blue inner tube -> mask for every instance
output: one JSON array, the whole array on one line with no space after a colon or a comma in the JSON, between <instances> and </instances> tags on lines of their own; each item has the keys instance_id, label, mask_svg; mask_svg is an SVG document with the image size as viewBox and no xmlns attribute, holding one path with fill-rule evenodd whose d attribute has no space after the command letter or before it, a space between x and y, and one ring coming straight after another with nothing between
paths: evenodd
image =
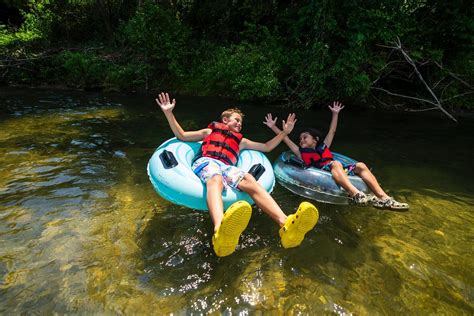
<instances>
[{"instance_id":1,"label":"blue inner tube","mask_svg":"<svg viewBox=\"0 0 474 316\"><path fill-rule=\"evenodd\" d=\"M335 204L348 205L348 193L334 181L330 172L315 168L305 168L301 165L295 163L298 159L290 150L281 154L273 164L274 173L279 183L286 188L295 194L321 202ZM363 180L357 176L349 176L349 180L356 188L365 193L370 193L369 189ZM334 159L341 162L344 165L354 164L356 161L343 155L333 152Z\"/></svg>"},{"instance_id":2,"label":"blue inner tube","mask_svg":"<svg viewBox=\"0 0 474 316\"><path fill-rule=\"evenodd\" d=\"M196 154L199 150L201 146L201 142L185 142L173 138L166 141L157 148L150 159L147 168L149 178L155 190L159 195L173 203L197 210L207 211L206 195L207 191L205 186L202 182L193 172L191 168L192 162ZM248 173L252 168L257 170L260 174L258 181L268 192L272 191L275 183L275 179L271 163L265 155L259 151L249 150L242 150L240 154L237 166ZM254 203L248 194L231 188L227 188L222 195L225 210L233 203L239 200L244 200L252 204ZM253 167L259 165L260 163L261 167Z\"/></svg>"}]
</instances>

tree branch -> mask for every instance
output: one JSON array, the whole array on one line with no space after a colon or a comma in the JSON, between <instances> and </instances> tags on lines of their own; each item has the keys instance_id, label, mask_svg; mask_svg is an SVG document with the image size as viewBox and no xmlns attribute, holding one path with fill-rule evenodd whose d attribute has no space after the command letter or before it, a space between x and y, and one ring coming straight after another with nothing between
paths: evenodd
<instances>
[{"instance_id":1,"label":"tree branch","mask_svg":"<svg viewBox=\"0 0 474 316\"><path fill-rule=\"evenodd\" d=\"M438 106L437 104L429 100L415 97L401 94L391 92L385 89L376 87L371 87L371 89L378 90L382 91L390 95L401 97L418 101L431 104L437 106Z\"/></svg>"},{"instance_id":2,"label":"tree branch","mask_svg":"<svg viewBox=\"0 0 474 316\"><path fill-rule=\"evenodd\" d=\"M468 92L467 92L460 94L454 96L447 99L442 100L443 102L454 99L460 97L467 95L472 94L474 93L474 91L470 91Z\"/></svg>"},{"instance_id":3,"label":"tree branch","mask_svg":"<svg viewBox=\"0 0 474 316\"><path fill-rule=\"evenodd\" d=\"M413 112L422 112L434 110L438 110L440 109L436 106L434 107L422 109L409 109L406 111Z\"/></svg>"},{"instance_id":4,"label":"tree branch","mask_svg":"<svg viewBox=\"0 0 474 316\"><path fill-rule=\"evenodd\" d=\"M468 83L463 80L456 74L447 70L441 65L438 62L434 61L435 64L441 69L445 71L451 76L456 79L467 87L471 89L473 89L473 87Z\"/></svg>"},{"instance_id":5,"label":"tree branch","mask_svg":"<svg viewBox=\"0 0 474 316\"><path fill-rule=\"evenodd\" d=\"M423 77L421 73L420 73L416 64L413 60L403 48L398 36L395 42L394 41L395 46L389 46L379 45L377 46L388 48L398 51L402 54L407 63L411 65L415 73L418 78L423 84L428 91L431 96L434 100L434 102L430 101L430 100L413 97L399 94L393 93L381 88L374 88L374 89L383 91L391 95L398 96L419 101L427 103L434 105L454 122L458 122L449 112L445 110L441 102L437 96L426 82Z\"/></svg>"}]
</instances>

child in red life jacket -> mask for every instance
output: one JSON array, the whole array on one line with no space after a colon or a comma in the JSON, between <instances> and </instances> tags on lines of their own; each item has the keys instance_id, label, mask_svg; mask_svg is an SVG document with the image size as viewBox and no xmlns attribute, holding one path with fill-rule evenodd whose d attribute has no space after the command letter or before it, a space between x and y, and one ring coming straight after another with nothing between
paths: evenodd
<instances>
[{"instance_id":1,"label":"child in red life jacket","mask_svg":"<svg viewBox=\"0 0 474 316\"><path fill-rule=\"evenodd\" d=\"M268 152L275 148L292 130L295 122L294 113L288 116L287 122L283 121L283 131L279 132L277 136L265 143L255 142L243 137L241 133L243 118L243 114L237 109L228 109L221 114L221 122L213 122L206 128L195 131L184 131L172 112L176 103L174 98L171 102L168 93L161 93L156 100L163 112L176 138L183 141L203 141L200 153L196 158L192 166L194 173L206 184L207 192L206 198L209 211L214 227L212 242L215 253L219 256L227 256L234 252L239 240L240 235L248 224L252 210L250 205L244 201L239 201L230 206L224 214L222 198L222 192L227 187L238 189L249 194L259 208L268 215L281 227L279 232L281 239L282 247L287 248L296 247L303 241L305 234L316 225L318 218L318 211L313 205L307 202L302 202L296 213L287 216L266 190L257 182L253 176L236 167L240 150L251 149L263 152Z\"/></svg>"},{"instance_id":2,"label":"child in red life jacket","mask_svg":"<svg viewBox=\"0 0 474 316\"><path fill-rule=\"evenodd\" d=\"M333 156L329 148L331 146L336 130L339 112L345 107L339 102L335 101L329 108L332 113L332 117L329 130L323 142L319 142L323 138L320 132L312 128L308 128L300 132L299 137L299 146L286 136L283 140L298 158L302 159L307 167L314 167L331 172L334 180L348 192L350 203L360 206L364 206L371 203L374 207L396 210L405 210L409 208L408 203L401 203L386 194L380 186L377 180L370 170L362 161L350 166L343 166L340 162L333 160ZM349 180L348 175L359 175L373 192L377 197L369 196L358 190ZM271 114L267 114L263 123L273 130L277 134L281 132L275 125L277 118L273 119Z\"/></svg>"}]
</instances>

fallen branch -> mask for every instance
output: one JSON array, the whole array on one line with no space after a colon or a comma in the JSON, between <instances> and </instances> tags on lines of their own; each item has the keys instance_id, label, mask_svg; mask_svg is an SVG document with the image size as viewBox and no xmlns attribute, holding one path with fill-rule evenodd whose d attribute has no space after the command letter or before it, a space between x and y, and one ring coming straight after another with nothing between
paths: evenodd
<instances>
[{"instance_id":1,"label":"fallen branch","mask_svg":"<svg viewBox=\"0 0 474 316\"><path fill-rule=\"evenodd\" d=\"M423 84L430 94L434 101L395 93L389 91L381 88L372 87L372 89L379 90L383 91L391 95L402 97L434 105L437 109L441 111L452 120L455 122L457 122L453 115L452 115L444 108L441 100L437 96L427 83L418 69L417 65L409 55L403 48L400 40L397 36L397 40L394 42L395 46L389 46L379 45L380 47L389 48L400 52L408 64L412 66L414 72L418 78ZM430 108L431 111L434 108ZM423 65L427 63L421 64Z\"/></svg>"},{"instance_id":2,"label":"fallen branch","mask_svg":"<svg viewBox=\"0 0 474 316\"><path fill-rule=\"evenodd\" d=\"M60 47L62 48L52 49L48 50L41 53L36 56L32 57L24 58L11 58L0 60L0 63L10 62L14 62L19 63L35 60L50 58L56 55L61 52L65 51L76 52L74 51L79 51L86 52L94 50L99 50L103 48L103 47L78 48L66 48Z\"/></svg>"},{"instance_id":3,"label":"fallen branch","mask_svg":"<svg viewBox=\"0 0 474 316\"><path fill-rule=\"evenodd\" d=\"M407 111L412 112L422 112L434 110L438 110L438 107L436 106L434 107L422 109L407 109Z\"/></svg>"},{"instance_id":4,"label":"fallen branch","mask_svg":"<svg viewBox=\"0 0 474 316\"><path fill-rule=\"evenodd\" d=\"M401 45L400 39L397 37L396 47L402 54L406 60L413 68L416 74L421 81L432 96L433 97L440 108L440 109L444 110L438 99L436 95L428 85L419 71L415 63L411 58L403 49ZM446 112L449 116L451 115L450 114Z\"/></svg>"},{"instance_id":5,"label":"fallen branch","mask_svg":"<svg viewBox=\"0 0 474 316\"><path fill-rule=\"evenodd\" d=\"M457 95L449 98L448 99L444 99L442 100L443 102L454 99L460 97L467 95L472 94L474 93L474 91L470 91L468 92L467 92L460 94Z\"/></svg>"},{"instance_id":6,"label":"fallen branch","mask_svg":"<svg viewBox=\"0 0 474 316\"><path fill-rule=\"evenodd\" d=\"M402 107L406 104L405 103L393 104L388 104L384 102L378 98L374 95L371 96L380 104L386 107Z\"/></svg>"},{"instance_id":7,"label":"fallen branch","mask_svg":"<svg viewBox=\"0 0 474 316\"><path fill-rule=\"evenodd\" d=\"M376 87L372 87L371 89L378 90L382 91L390 95L395 96L401 97L418 101L431 104L437 106L438 106L437 104L429 100L411 96L391 92L385 89Z\"/></svg>"},{"instance_id":8,"label":"fallen branch","mask_svg":"<svg viewBox=\"0 0 474 316\"><path fill-rule=\"evenodd\" d=\"M378 70L379 74L381 72L390 65L395 63L399 63L401 61L395 60L397 61L393 61L389 62L380 69ZM373 81L372 81L371 85L374 85L379 79L380 81L381 76L380 76L377 78Z\"/></svg>"},{"instance_id":9,"label":"fallen branch","mask_svg":"<svg viewBox=\"0 0 474 316\"><path fill-rule=\"evenodd\" d=\"M451 76L463 84L467 87L471 89L473 89L473 87L471 85L460 78L459 75L456 74L447 70L441 65L435 61L434 63L441 69L445 71Z\"/></svg>"}]
</instances>

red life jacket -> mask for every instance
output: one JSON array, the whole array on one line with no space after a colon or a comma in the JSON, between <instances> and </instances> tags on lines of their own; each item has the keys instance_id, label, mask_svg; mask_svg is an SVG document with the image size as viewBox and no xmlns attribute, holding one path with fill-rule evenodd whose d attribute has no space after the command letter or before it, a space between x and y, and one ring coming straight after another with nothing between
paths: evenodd
<instances>
[{"instance_id":1,"label":"red life jacket","mask_svg":"<svg viewBox=\"0 0 474 316\"><path fill-rule=\"evenodd\" d=\"M332 154L327 146L323 143L322 145L318 146L314 149L310 148L299 148L301 155L301 157L307 167L312 167L321 168L325 165L330 162L334 159Z\"/></svg>"},{"instance_id":2,"label":"red life jacket","mask_svg":"<svg viewBox=\"0 0 474 316\"><path fill-rule=\"evenodd\" d=\"M217 122L212 122L208 127L213 131L203 140L200 151L197 156L196 159L200 157L208 157L219 160L228 165L236 165L239 157L239 144L243 137L241 133L230 131L228 127L223 123Z\"/></svg>"}]
</instances>

